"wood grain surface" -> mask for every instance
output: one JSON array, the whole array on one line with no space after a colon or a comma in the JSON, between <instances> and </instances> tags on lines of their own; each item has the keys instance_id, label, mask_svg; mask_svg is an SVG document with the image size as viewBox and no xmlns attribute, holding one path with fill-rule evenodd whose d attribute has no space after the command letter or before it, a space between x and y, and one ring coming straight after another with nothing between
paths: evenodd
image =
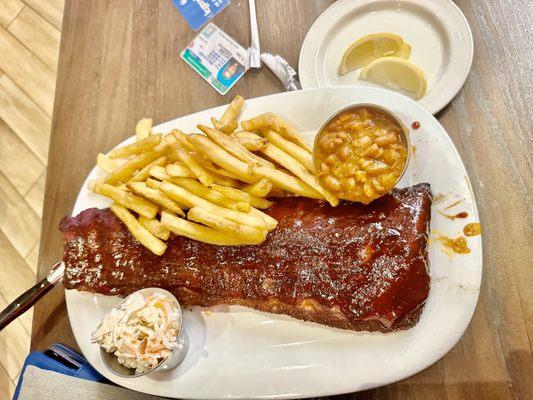
<instances>
[{"instance_id":1,"label":"wood grain surface","mask_svg":"<svg viewBox=\"0 0 533 400\"><path fill-rule=\"evenodd\" d=\"M36 276L46 171L57 65L60 41L60 31L47 21L53 9L56 16L62 16L63 0L0 0L0 266L0 307L12 302L20 293L33 285ZM23 364L30 347L33 309L0 333L0 399L11 398Z\"/></svg>"},{"instance_id":2,"label":"wood grain surface","mask_svg":"<svg viewBox=\"0 0 533 400\"><path fill-rule=\"evenodd\" d=\"M472 322L461 340L447 356L424 371L404 381L371 391L339 396L338 399L523 399L533 395L533 361L531 340L533 336L533 292L532 287L533 233L531 217L533 179L531 157L533 153L532 120L532 9L526 1L484 0L456 1L465 14L472 28L475 44L475 56L472 71L462 91L438 116L455 143L469 171L483 226L484 268L481 296ZM143 116L152 116L157 123L225 103L237 92L248 98L283 91L282 86L266 68L248 73L227 96L220 96L180 60L178 53L195 36L169 1L67 1L65 5L46 187L38 279L42 278L62 253L62 240L56 226L63 216L70 213L80 186L94 164L96 153L108 150L133 133L135 122ZM282 55L295 67L304 36L315 19L332 1L263 0L256 2L262 50ZM40 350L57 341L76 347L67 318L62 287L58 287L35 307L32 347ZM246 47L249 41L247 1L235 0L215 19L215 23ZM43 99L43 110L47 110L47 100Z\"/></svg>"}]
</instances>

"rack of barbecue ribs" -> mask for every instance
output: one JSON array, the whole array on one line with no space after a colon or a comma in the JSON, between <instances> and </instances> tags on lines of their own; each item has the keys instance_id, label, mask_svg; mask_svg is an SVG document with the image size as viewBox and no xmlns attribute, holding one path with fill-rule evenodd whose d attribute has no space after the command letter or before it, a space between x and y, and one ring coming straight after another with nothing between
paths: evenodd
<instances>
[{"instance_id":1,"label":"rack of barbecue ribs","mask_svg":"<svg viewBox=\"0 0 533 400\"><path fill-rule=\"evenodd\" d=\"M263 244L252 246L215 246L179 236L169 238L167 251L161 256L154 255L134 238L118 218L108 209L87 209L75 217L65 217L59 225L65 240L63 260L67 269L63 282L66 288L103 294L124 296L144 287L160 287L172 292L184 306L241 305L265 312L285 314L296 318L343 329L389 332L410 328L417 323L429 291L428 256L428 235L432 197L429 184L420 184L404 189L397 189L368 205L345 202L334 208L324 202L300 197L281 198L267 212L280 223Z\"/></svg>"}]
</instances>

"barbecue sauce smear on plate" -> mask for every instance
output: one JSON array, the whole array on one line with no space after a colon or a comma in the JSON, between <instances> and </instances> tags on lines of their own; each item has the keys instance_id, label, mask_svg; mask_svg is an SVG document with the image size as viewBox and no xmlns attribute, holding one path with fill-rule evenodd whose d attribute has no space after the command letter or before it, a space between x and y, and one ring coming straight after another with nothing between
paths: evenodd
<instances>
[{"instance_id":1,"label":"barbecue sauce smear on plate","mask_svg":"<svg viewBox=\"0 0 533 400\"><path fill-rule=\"evenodd\" d=\"M477 223L470 223L465 226L463 230L464 235L469 237L476 236L481 234L481 227L480 223L476 222Z\"/></svg>"},{"instance_id":2,"label":"barbecue sauce smear on plate","mask_svg":"<svg viewBox=\"0 0 533 400\"><path fill-rule=\"evenodd\" d=\"M438 211L441 215L451 220L454 220L458 218L461 219L467 218L470 215L466 212L465 211L452 215L446 214L440 211Z\"/></svg>"},{"instance_id":3,"label":"barbecue sauce smear on plate","mask_svg":"<svg viewBox=\"0 0 533 400\"><path fill-rule=\"evenodd\" d=\"M466 238L462 236L455 238L451 238L447 236L443 235L438 235L437 240L441 242L445 248L447 250L457 254L467 254L471 252L471 251L467 244Z\"/></svg>"}]
</instances>

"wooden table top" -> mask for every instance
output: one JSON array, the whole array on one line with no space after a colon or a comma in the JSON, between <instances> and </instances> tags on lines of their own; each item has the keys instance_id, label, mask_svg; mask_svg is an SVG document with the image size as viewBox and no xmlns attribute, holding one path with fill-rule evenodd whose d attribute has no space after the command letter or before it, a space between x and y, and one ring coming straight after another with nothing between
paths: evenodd
<instances>
[{"instance_id":1,"label":"wooden table top","mask_svg":"<svg viewBox=\"0 0 533 400\"><path fill-rule=\"evenodd\" d=\"M533 337L533 292L532 288L533 231L530 211L532 207L532 120L531 47L523 43L532 34L527 2L459 0L458 4L468 19L474 35L475 55L472 70L462 91L437 117L450 134L468 170L476 196L483 228L484 266L481 294L475 315L463 338L443 359L424 371L404 381L371 391L342 396L347 399L406 398L417 399L524 399L533 393L533 362L531 341ZM151 115L157 123L228 102L237 92L248 98L284 91L283 87L266 68L247 73L227 96L220 96L186 65L178 54L195 35L169 1L66 1L65 8L46 188L39 267L39 279L62 254L62 239L57 228L59 220L71 211L77 194L98 153L108 150L133 133L136 120ZM333 2L328 0L298 1L269 0L256 2L262 50L281 55L296 67L301 44L314 19ZM58 341L77 349L68 321L62 287L57 287L35 307L31 348L42 349ZM213 21L246 47L249 42L247 1L235 0Z\"/></svg>"}]
</instances>

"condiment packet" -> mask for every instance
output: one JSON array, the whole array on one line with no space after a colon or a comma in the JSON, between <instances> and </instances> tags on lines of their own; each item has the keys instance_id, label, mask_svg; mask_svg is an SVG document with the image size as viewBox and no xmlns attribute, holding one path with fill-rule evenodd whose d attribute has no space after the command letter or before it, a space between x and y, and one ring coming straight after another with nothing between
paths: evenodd
<instances>
[{"instance_id":1,"label":"condiment packet","mask_svg":"<svg viewBox=\"0 0 533 400\"><path fill-rule=\"evenodd\" d=\"M186 63L212 86L216 90L222 95L226 94L243 75L246 71L245 66L245 61L247 54L247 50L240 45L233 39L214 24L210 22L189 44L180 56Z\"/></svg>"},{"instance_id":2,"label":"condiment packet","mask_svg":"<svg viewBox=\"0 0 533 400\"><path fill-rule=\"evenodd\" d=\"M193 30L194 31L199 29L209 21L230 3L230 0L173 0L173 3Z\"/></svg>"}]
</instances>

